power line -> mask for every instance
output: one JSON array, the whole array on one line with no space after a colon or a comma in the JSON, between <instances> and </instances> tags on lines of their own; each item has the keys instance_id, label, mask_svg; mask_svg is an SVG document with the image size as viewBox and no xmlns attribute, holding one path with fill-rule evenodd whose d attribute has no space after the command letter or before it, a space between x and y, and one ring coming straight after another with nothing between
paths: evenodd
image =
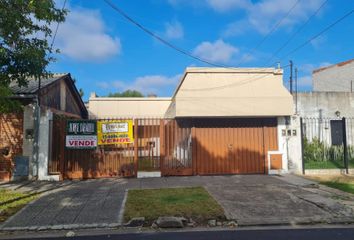
<instances>
[{"instance_id":1,"label":"power line","mask_svg":"<svg viewBox=\"0 0 354 240\"><path fill-rule=\"evenodd\" d=\"M189 57L212 66L230 69L237 69L237 68L229 66L218 64L213 63L209 61L196 56L190 53L190 52L183 49L174 45L156 34L139 23L131 17L121 9L119 8L109 0L104 0L110 7L116 11L127 20L142 30L146 33L164 44L169 47ZM299 0L298 0L296 4L290 9L288 13L284 18L289 14L294 7L295 7ZM259 78L254 78L256 79L248 79L251 81L257 80ZM263 78L270 74L270 73L260 77ZM225 86L220 86L220 88L228 87L229 85ZM265 69L264 71L259 71L262 72L266 72L269 70ZM280 25L281 21L280 22L276 25ZM236 83L239 84L241 83Z\"/></svg>"},{"instance_id":2,"label":"power line","mask_svg":"<svg viewBox=\"0 0 354 240\"><path fill-rule=\"evenodd\" d=\"M354 13L354 8L347 13L328 26L312 37L308 39L308 40L301 44L297 47L281 57L280 60L285 58L302 48L326 32L349 16Z\"/></svg>"},{"instance_id":3,"label":"power line","mask_svg":"<svg viewBox=\"0 0 354 240\"><path fill-rule=\"evenodd\" d=\"M213 63L207 60L194 55L188 51L181 48L169 42L153 32L145 27L141 24L136 21L127 14L121 9L119 8L109 0L104 0L109 6L130 22L135 25L146 33L159 41L169 47L189 57L194 59L212 66L225 68L229 68L231 67L225 65Z\"/></svg>"},{"instance_id":4,"label":"power line","mask_svg":"<svg viewBox=\"0 0 354 240\"><path fill-rule=\"evenodd\" d=\"M50 48L52 48L54 44L59 27L60 23L61 22L58 22L56 27L54 35L51 43ZM62 8L62 12L65 8L65 7L67 0L64 0L63 6Z\"/></svg>"},{"instance_id":5,"label":"power line","mask_svg":"<svg viewBox=\"0 0 354 240\"><path fill-rule=\"evenodd\" d=\"M304 24L300 27L285 41L283 45L279 47L267 61L268 62L270 62L281 50L285 48L296 35L303 30L308 23L316 16L321 9L325 6L328 1L329 0L325 0L315 12L308 18Z\"/></svg>"},{"instance_id":6,"label":"power line","mask_svg":"<svg viewBox=\"0 0 354 240\"><path fill-rule=\"evenodd\" d=\"M243 59L246 59L252 53L260 47L268 38L281 24L290 14L293 11L300 1L301 0L297 0L288 11L273 27L258 43L254 48L252 48L250 52L245 55L247 56ZM241 60L237 65L241 64L245 62L245 60Z\"/></svg>"}]
</instances>

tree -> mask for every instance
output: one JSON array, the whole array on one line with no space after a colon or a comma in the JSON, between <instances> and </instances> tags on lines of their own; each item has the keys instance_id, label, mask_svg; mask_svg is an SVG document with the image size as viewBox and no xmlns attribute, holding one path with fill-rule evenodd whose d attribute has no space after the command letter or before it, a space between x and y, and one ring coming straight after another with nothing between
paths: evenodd
<instances>
[{"instance_id":1,"label":"tree","mask_svg":"<svg viewBox=\"0 0 354 240\"><path fill-rule=\"evenodd\" d=\"M50 75L50 72L46 69L49 63L55 60L52 55L55 52L60 52L53 48L48 42L52 37L53 33L50 27L52 23L59 23L65 21L66 10L56 8L54 0L1 0L0 3L0 105L6 105L5 110L11 108L11 102L7 97L11 95L9 88L10 83L14 83L20 86L26 86L29 78L39 79ZM1 108L0 111L5 109Z\"/></svg>"},{"instance_id":2,"label":"tree","mask_svg":"<svg viewBox=\"0 0 354 240\"><path fill-rule=\"evenodd\" d=\"M84 95L84 91L81 87L79 90L79 95L80 93L81 99Z\"/></svg>"},{"instance_id":3,"label":"tree","mask_svg":"<svg viewBox=\"0 0 354 240\"><path fill-rule=\"evenodd\" d=\"M114 93L110 93L109 92L108 97L144 97L144 95L140 92L136 90L126 90L126 91L119 93L120 92Z\"/></svg>"}]
</instances>

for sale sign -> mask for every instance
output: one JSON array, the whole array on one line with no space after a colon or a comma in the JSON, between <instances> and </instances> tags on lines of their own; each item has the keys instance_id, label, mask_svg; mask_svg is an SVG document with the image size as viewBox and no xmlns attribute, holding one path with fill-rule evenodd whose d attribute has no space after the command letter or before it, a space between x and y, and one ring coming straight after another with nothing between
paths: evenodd
<instances>
[{"instance_id":1,"label":"for sale sign","mask_svg":"<svg viewBox=\"0 0 354 240\"><path fill-rule=\"evenodd\" d=\"M98 120L97 125L98 145L108 145L124 143L132 143L134 142L133 135L133 121L131 120L109 120L107 121L99 121Z\"/></svg>"},{"instance_id":2,"label":"for sale sign","mask_svg":"<svg viewBox=\"0 0 354 240\"><path fill-rule=\"evenodd\" d=\"M86 148L95 148L97 145L97 136L89 136L91 135L81 136L69 135L67 136L66 137L66 147L69 148L77 148L81 149Z\"/></svg>"},{"instance_id":3,"label":"for sale sign","mask_svg":"<svg viewBox=\"0 0 354 240\"><path fill-rule=\"evenodd\" d=\"M67 121L66 136L66 146L67 148L78 149L89 149L97 147L97 128L96 121L92 120L69 120Z\"/></svg>"}]
</instances>

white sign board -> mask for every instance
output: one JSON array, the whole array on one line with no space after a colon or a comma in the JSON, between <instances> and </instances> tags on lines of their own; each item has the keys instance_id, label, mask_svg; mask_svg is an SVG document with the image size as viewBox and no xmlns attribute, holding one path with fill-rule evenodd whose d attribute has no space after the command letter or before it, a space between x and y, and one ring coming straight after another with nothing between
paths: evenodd
<instances>
[{"instance_id":1,"label":"white sign board","mask_svg":"<svg viewBox=\"0 0 354 240\"><path fill-rule=\"evenodd\" d=\"M116 123L106 123L102 124L102 132L105 133L119 133L128 132L128 123L126 122L119 123L115 122Z\"/></svg>"},{"instance_id":2,"label":"white sign board","mask_svg":"<svg viewBox=\"0 0 354 240\"><path fill-rule=\"evenodd\" d=\"M68 148L79 149L96 148L97 146L97 136L91 135L86 135L88 136L82 135L67 135L66 138L66 147Z\"/></svg>"}]
</instances>

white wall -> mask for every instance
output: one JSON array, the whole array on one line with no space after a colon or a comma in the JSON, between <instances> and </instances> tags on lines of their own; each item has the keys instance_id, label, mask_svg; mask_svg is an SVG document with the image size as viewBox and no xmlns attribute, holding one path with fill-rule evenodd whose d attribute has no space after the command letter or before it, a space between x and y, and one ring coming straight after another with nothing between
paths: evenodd
<instances>
[{"instance_id":1,"label":"white wall","mask_svg":"<svg viewBox=\"0 0 354 240\"><path fill-rule=\"evenodd\" d=\"M48 172L49 153L50 151L50 131L51 133L50 125L50 121L51 121L53 117L53 113L49 110L42 110L42 112L40 120L39 143L38 169L38 180L60 181L59 180L59 175L49 175Z\"/></svg>"},{"instance_id":2,"label":"white wall","mask_svg":"<svg viewBox=\"0 0 354 240\"><path fill-rule=\"evenodd\" d=\"M289 156L288 164L289 172L293 173L302 174L302 153L301 138L301 134L300 117L298 116L292 116L290 122L290 126L288 127L292 132L296 131L296 136L292 135L286 137L288 142L288 158Z\"/></svg>"},{"instance_id":3,"label":"white wall","mask_svg":"<svg viewBox=\"0 0 354 240\"><path fill-rule=\"evenodd\" d=\"M287 124L286 117L277 117L278 123L278 151L268 151L268 168L269 174L273 174L288 173L288 172L295 173L302 173L302 162L301 145L300 122L299 117L293 116L289 118L288 123ZM271 154L282 154L282 170L271 170L270 157Z\"/></svg>"}]
</instances>

